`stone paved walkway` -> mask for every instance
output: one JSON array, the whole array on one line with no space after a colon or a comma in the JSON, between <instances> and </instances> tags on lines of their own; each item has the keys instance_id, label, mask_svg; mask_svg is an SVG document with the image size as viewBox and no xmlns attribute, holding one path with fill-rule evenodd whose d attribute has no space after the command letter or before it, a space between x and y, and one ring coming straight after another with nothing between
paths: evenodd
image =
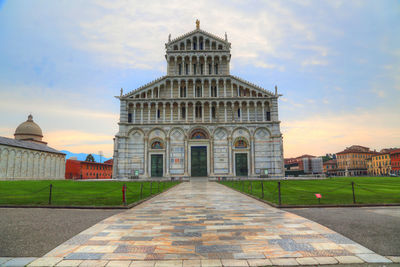
<instances>
[{"instance_id":1,"label":"stone paved walkway","mask_svg":"<svg viewBox=\"0 0 400 267\"><path fill-rule=\"evenodd\" d=\"M86 230L51 251L43 257L33 262L28 266L56 265L61 266L123 266L245 266L286 265L306 265L347 263L392 263L389 259L385 258L341 235L323 226L288 212L274 208L216 183L211 182L191 181L180 185L132 209L108 218Z\"/></svg>"}]
</instances>

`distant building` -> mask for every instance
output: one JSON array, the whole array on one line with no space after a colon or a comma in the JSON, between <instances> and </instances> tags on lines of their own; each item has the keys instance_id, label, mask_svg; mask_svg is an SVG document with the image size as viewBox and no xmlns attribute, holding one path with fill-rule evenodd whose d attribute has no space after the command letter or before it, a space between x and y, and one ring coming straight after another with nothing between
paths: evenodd
<instances>
[{"instance_id":1,"label":"distant building","mask_svg":"<svg viewBox=\"0 0 400 267\"><path fill-rule=\"evenodd\" d=\"M338 172L337 172L339 176L358 176L367 175L367 159L378 153L373 151L372 151L367 147L357 145L353 145L340 152L336 153L337 156Z\"/></svg>"},{"instance_id":2,"label":"distant building","mask_svg":"<svg viewBox=\"0 0 400 267\"><path fill-rule=\"evenodd\" d=\"M102 163L83 161L68 159L66 162L65 179L112 179L112 163Z\"/></svg>"},{"instance_id":3,"label":"distant building","mask_svg":"<svg viewBox=\"0 0 400 267\"><path fill-rule=\"evenodd\" d=\"M311 155L304 155L294 158L288 158L284 159L285 169L285 175L288 176L295 176L307 174L318 174L323 173L323 169L322 158L313 156Z\"/></svg>"},{"instance_id":4,"label":"distant building","mask_svg":"<svg viewBox=\"0 0 400 267\"><path fill-rule=\"evenodd\" d=\"M305 174L319 174L323 173L323 161L321 157L317 157L313 158L303 158L303 165Z\"/></svg>"},{"instance_id":5,"label":"distant building","mask_svg":"<svg viewBox=\"0 0 400 267\"><path fill-rule=\"evenodd\" d=\"M386 153L380 153L373 156L372 157L372 172L374 176L386 176L390 174L391 167L390 158L390 153L388 152Z\"/></svg>"},{"instance_id":6,"label":"distant building","mask_svg":"<svg viewBox=\"0 0 400 267\"><path fill-rule=\"evenodd\" d=\"M397 175L400 175L400 149L397 149L390 152L391 169L391 172Z\"/></svg>"},{"instance_id":7,"label":"distant building","mask_svg":"<svg viewBox=\"0 0 400 267\"><path fill-rule=\"evenodd\" d=\"M65 170L65 154L48 146L46 142L43 141L43 136L41 128L33 120L32 115L28 115L28 120L19 125L14 133L15 139L0 137L0 180L15 180L24 179L28 180L45 179L63 179Z\"/></svg>"},{"instance_id":8,"label":"distant building","mask_svg":"<svg viewBox=\"0 0 400 267\"><path fill-rule=\"evenodd\" d=\"M326 175L331 176L336 176L337 174L337 160L335 159L331 159L333 160L329 160L323 163L323 171Z\"/></svg>"}]
</instances>

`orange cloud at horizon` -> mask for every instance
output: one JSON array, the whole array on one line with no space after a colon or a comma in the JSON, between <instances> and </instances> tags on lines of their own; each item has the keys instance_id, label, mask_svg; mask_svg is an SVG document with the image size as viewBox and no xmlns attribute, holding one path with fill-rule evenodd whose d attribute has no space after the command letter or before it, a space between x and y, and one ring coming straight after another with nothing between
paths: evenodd
<instances>
[{"instance_id":1,"label":"orange cloud at horizon","mask_svg":"<svg viewBox=\"0 0 400 267\"><path fill-rule=\"evenodd\" d=\"M291 120L282 122L282 127L284 150L284 157L294 157L306 154L321 156L327 153L336 153L352 145L362 145L377 150L390 147L400 147L400 118L395 114L383 114L371 111L344 115L334 114L327 116L316 116L307 118L303 120Z\"/></svg>"}]
</instances>

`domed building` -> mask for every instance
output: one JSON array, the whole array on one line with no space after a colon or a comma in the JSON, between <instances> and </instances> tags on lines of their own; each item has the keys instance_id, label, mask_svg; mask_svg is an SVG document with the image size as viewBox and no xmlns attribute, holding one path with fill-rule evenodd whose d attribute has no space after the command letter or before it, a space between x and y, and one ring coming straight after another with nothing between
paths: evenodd
<instances>
[{"instance_id":1,"label":"domed building","mask_svg":"<svg viewBox=\"0 0 400 267\"><path fill-rule=\"evenodd\" d=\"M15 139L0 137L0 180L6 180L29 179L64 179L65 165L65 154L48 146L46 142L43 141L43 134L40 126L33 121L33 116L29 115L27 120L19 125L16 129L14 135Z\"/></svg>"}]
</instances>

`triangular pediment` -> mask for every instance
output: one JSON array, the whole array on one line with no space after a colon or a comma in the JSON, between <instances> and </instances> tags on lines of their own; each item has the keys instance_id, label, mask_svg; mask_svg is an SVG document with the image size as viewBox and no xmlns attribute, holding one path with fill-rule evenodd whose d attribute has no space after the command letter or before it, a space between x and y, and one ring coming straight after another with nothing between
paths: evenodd
<instances>
[{"instance_id":1,"label":"triangular pediment","mask_svg":"<svg viewBox=\"0 0 400 267\"><path fill-rule=\"evenodd\" d=\"M231 45L227 40L205 31L200 29L196 29L192 31L177 37L171 40L166 43L167 48L173 49L172 48L174 45L179 44L183 41L186 42L189 38L189 40L193 40L193 37L201 37L205 40L209 40L211 42L215 42L223 44L225 44L229 50Z\"/></svg>"}]
</instances>

